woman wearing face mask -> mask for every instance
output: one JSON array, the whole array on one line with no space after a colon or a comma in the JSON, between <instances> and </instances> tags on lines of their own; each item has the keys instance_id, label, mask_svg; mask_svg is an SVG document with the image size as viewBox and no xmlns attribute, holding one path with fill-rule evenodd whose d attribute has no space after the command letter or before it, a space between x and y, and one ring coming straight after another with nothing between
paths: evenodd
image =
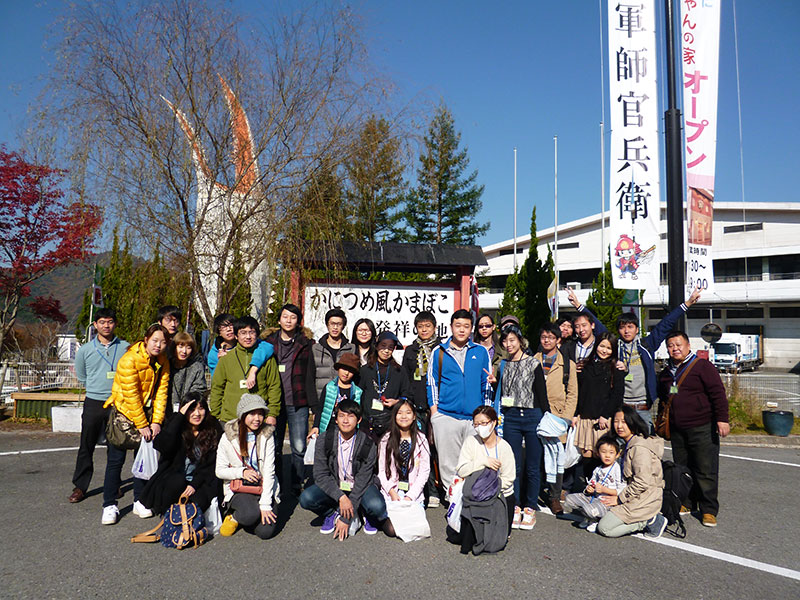
<instances>
[{"instance_id":1,"label":"woman wearing face mask","mask_svg":"<svg viewBox=\"0 0 800 600\"><path fill-rule=\"evenodd\" d=\"M376 329L374 323L368 317L357 320L354 326L351 342L356 346L356 353L360 359L361 365L367 365L369 353L374 347L376 336Z\"/></svg>"},{"instance_id":2,"label":"woman wearing face mask","mask_svg":"<svg viewBox=\"0 0 800 600\"><path fill-rule=\"evenodd\" d=\"M617 358L617 338L609 333L603 333L597 336L595 345L578 376L578 403L576 416L572 418L572 426L576 428L575 435L575 444L582 453L583 475L587 480L599 462L593 459L597 440L610 431L613 416L623 403L625 372L616 368Z\"/></svg>"},{"instance_id":3,"label":"woman wearing face mask","mask_svg":"<svg viewBox=\"0 0 800 600\"><path fill-rule=\"evenodd\" d=\"M477 407L473 413L473 426L476 433L465 440L460 452L457 467L457 473L459 477L465 478L473 472L488 468L498 472L501 486L501 493L507 504L507 518L508 534L510 535L516 501L514 494L514 483L516 476L516 470L514 453L508 442L499 437L496 433L498 419L496 411L490 406L485 405ZM464 520L462 519L462 536L470 535L469 530L464 531ZM462 549L466 545L462 539Z\"/></svg>"},{"instance_id":4,"label":"woman wearing face mask","mask_svg":"<svg viewBox=\"0 0 800 600\"><path fill-rule=\"evenodd\" d=\"M160 453L158 470L147 483L142 494L142 504L158 514L163 513L183 495L204 511L208 509L213 499L221 497L222 485L215 473L217 445L222 433L221 425L211 414L201 392L190 392L183 398L179 409L166 423L163 430L154 440L154 448ZM180 332L176 337L187 334Z\"/></svg>"},{"instance_id":5,"label":"woman wearing face mask","mask_svg":"<svg viewBox=\"0 0 800 600\"><path fill-rule=\"evenodd\" d=\"M513 528L532 530L535 524L535 512L540 486L540 466L542 459L543 447L537 432L537 428L545 412L549 410L544 374L540 361L524 352L527 343L519 327L513 323L505 326L501 335L501 341L510 359L500 362L496 384L494 409L503 413L503 437L510 445L514 453L516 468L514 491L519 504L514 507ZM523 465L526 483L525 498L521 495L521 482L523 475ZM495 378L490 375L489 381L495 383Z\"/></svg>"},{"instance_id":6,"label":"woman wearing face mask","mask_svg":"<svg viewBox=\"0 0 800 600\"><path fill-rule=\"evenodd\" d=\"M150 441L160 433L166 410L170 373L170 366L165 354L168 332L164 327L154 323L147 330L143 340L130 346L117 365L111 395L104 405L105 409L113 404L116 410L131 421L145 440ZM107 525L115 524L119 517L117 497L121 481L121 474L127 451L109 444L103 492L103 505L102 524ZM142 518L152 517L153 513L138 501L146 480L134 478L133 491L134 500L133 513Z\"/></svg>"},{"instance_id":7,"label":"woman wearing face mask","mask_svg":"<svg viewBox=\"0 0 800 600\"><path fill-rule=\"evenodd\" d=\"M389 331L384 331L378 337L376 347L371 353L367 364L361 367L359 381L359 386L363 391L361 405L364 411L365 419L374 441L378 442L388 429L391 422L392 407L401 399L407 398L410 393L410 385L407 374L393 358L394 349L403 349L396 335Z\"/></svg>"},{"instance_id":8,"label":"woman wearing face mask","mask_svg":"<svg viewBox=\"0 0 800 600\"><path fill-rule=\"evenodd\" d=\"M171 350L168 354L170 358L170 402L176 409L185 397L191 393L205 394L207 387L205 373L205 366L194 339L192 335L186 332L178 332L173 336L170 346Z\"/></svg>"}]
</instances>

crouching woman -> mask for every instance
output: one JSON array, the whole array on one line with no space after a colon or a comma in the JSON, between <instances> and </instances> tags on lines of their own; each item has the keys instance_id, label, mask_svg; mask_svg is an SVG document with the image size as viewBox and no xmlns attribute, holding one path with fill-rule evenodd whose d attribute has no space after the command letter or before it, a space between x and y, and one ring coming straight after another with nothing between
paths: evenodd
<instances>
[{"instance_id":1,"label":"crouching woman","mask_svg":"<svg viewBox=\"0 0 800 600\"><path fill-rule=\"evenodd\" d=\"M649 435L649 428L633 408L624 405L614 414L613 425L617 434L625 443L622 456L622 469L627 485L617 496L610 495L601 497L601 501L611 509L598 523L597 532L606 537L618 537L643 530L654 538L660 536L666 525L666 519L659 514L662 504L664 483L661 460L665 444L661 438Z\"/></svg>"},{"instance_id":2,"label":"crouching woman","mask_svg":"<svg viewBox=\"0 0 800 600\"><path fill-rule=\"evenodd\" d=\"M242 395L237 407L237 419L226 422L217 453L216 474L223 482L225 504L227 513L220 530L221 536L232 536L240 526L262 539L269 539L277 533L277 518L272 505L279 503L279 488L275 472L274 427L264 422L269 411L265 402L259 395L247 393Z\"/></svg>"}]
</instances>

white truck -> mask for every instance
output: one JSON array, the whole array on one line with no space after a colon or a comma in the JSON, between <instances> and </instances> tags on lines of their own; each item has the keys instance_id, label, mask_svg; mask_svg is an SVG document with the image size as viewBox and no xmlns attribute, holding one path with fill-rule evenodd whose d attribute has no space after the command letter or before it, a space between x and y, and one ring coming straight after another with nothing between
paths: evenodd
<instances>
[{"instance_id":1,"label":"white truck","mask_svg":"<svg viewBox=\"0 0 800 600\"><path fill-rule=\"evenodd\" d=\"M724 333L717 342L713 343L713 355L712 362L719 371L738 372L749 369L755 370L763 361L759 335L752 334Z\"/></svg>"}]
</instances>

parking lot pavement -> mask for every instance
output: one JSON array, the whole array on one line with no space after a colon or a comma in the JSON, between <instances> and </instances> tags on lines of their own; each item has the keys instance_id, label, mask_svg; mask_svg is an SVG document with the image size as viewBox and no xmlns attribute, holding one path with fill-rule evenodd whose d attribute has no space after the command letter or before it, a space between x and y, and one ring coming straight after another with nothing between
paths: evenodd
<instances>
[{"instance_id":1,"label":"parking lot pavement","mask_svg":"<svg viewBox=\"0 0 800 600\"><path fill-rule=\"evenodd\" d=\"M173 598L377 598L447 598L479 596L537 598L758 598L800 598L800 484L800 450L793 448L722 448L720 497L722 506L717 529L704 529L694 517L687 518L688 537L680 542L666 535L662 544L639 537L610 540L576 529L570 523L540 512L533 532L515 531L506 550L495 556L463 556L444 540L444 508L427 510L434 537L428 540L407 544L384 537L359 534L343 543L319 534L314 515L298 507L291 498L281 503L280 515L284 525L276 539L261 541L241 530L234 537L214 539L202 548L179 552L154 545L129 543L130 537L155 525L154 519L142 520L130 513L131 495L129 482L120 505L124 516L116 526L100 525L102 478L106 452L98 448L91 496L76 506L66 502L76 451L68 450L19 454L2 453L77 446L77 438L5 433L0 434L0 513L4 518L0 579L2 598L139 598L143 596Z\"/></svg>"}]
</instances>

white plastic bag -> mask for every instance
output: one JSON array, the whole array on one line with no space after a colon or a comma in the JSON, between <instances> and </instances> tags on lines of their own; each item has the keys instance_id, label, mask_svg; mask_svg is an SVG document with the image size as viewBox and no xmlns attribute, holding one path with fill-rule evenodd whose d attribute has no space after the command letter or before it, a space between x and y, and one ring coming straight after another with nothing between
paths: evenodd
<instances>
[{"instance_id":1,"label":"white plastic bag","mask_svg":"<svg viewBox=\"0 0 800 600\"><path fill-rule=\"evenodd\" d=\"M214 497L211 502L209 508L205 511L204 515L206 523L206 526L213 536L218 534L222 523L222 517L217 497Z\"/></svg>"},{"instance_id":2,"label":"white plastic bag","mask_svg":"<svg viewBox=\"0 0 800 600\"><path fill-rule=\"evenodd\" d=\"M304 457L304 465L314 465L314 459L315 451L317 436L313 436L307 443L307 446Z\"/></svg>"},{"instance_id":3,"label":"white plastic bag","mask_svg":"<svg viewBox=\"0 0 800 600\"><path fill-rule=\"evenodd\" d=\"M386 502L388 516L395 530L396 536L406 542L415 541L430 537L431 533L429 524L426 518L424 507L419 503L411 501L399 500L401 501L390 501Z\"/></svg>"},{"instance_id":4,"label":"white plastic bag","mask_svg":"<svg viewBox=\"0 0 800 600\"><path fill-rule=\"evenodd\" d=\"M136 478L144 480L149 480L153 474L157 471L158 465L158 452L154 449L152 441L146 441L143 437L141 442L131 469L132 475Z\"/></svg>"},{"instance_id":5,"label":"white plastic bag","mask_svg":"<svg viewBox=\"0 0 800 600\"><path fill-rule=\"evenodd\" d=\"M456 477L449 490L450 505L447 512L447 521L449 526L458 533L460 533L462 505L462 499L464 480L460 478Z\"/></svg>"},{"instance_id":6,"label":"white plastic bag","mask_svg":"<svg viewBox=\"0 0 800 600\"><path fill-rule=\"evenodd\" d=\"M577 464L580 458L580 454L574 440L576 431L574 427L570 427L569 432L568 430L565 446L564 465L564 469L567 469Z\"/></svg>"}]
</instances>

